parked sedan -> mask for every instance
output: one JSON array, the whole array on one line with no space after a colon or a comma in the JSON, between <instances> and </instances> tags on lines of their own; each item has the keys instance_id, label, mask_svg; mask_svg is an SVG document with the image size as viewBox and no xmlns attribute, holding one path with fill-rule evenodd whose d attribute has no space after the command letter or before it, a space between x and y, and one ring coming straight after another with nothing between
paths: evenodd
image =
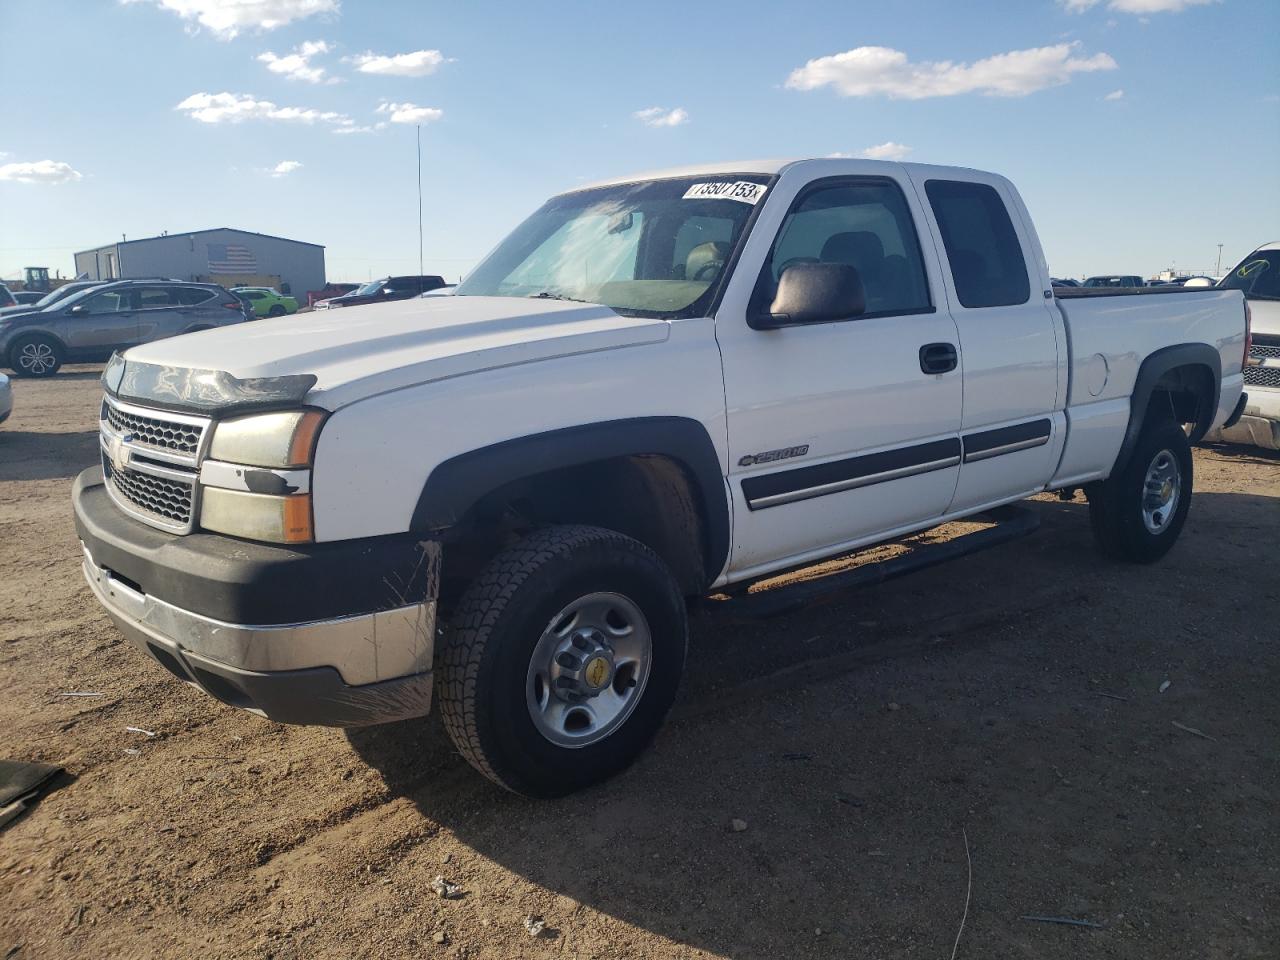
<instances>
[{"instance_id":1,"label":"parked sedan","mask_svg":"<svg viewBox=\"0 0 1280 960\"><path fill-rule=\"evenodd\" d=\"M12 391L9 378L5 374L0 374L0 424L8 419L12 411Z\"/></svg>"},{"instance_id":2,"label":"parked sedan","mask_svg":"<svg viewBox=\"0 0 1280 960\"><path fill-rule=\"evenodd\" d=\"M23 290L10 292L18 306L34 304L44 297L45 293L41 291L29 290Z\"/></svg>"},{"instance_id":3,"label":"parked sedan","mask_svg":"<svg viewBox=\"0 0 1280 960\"><path fill-rule=\"evenodd\" d=\"M271 288L265 287L231 287L231 292L248 301L255 315L259 317L275 317L298 312L298 303L294 297L283 295Z\"/></svg>"},{"instance_id":4,"label":"parked sedan","mask_svg":"<svg viewBox=\"0 0 1280 960\"><path fill-rule=\"evenodd\" d=\"M176 281L130 280L102 284L75 294L41 311L0 315L0 356L20 376L43 377L53 376L65 361L73 360L105 360L113 351L126 349L137 344L254 319L251 309L220 285Z\"/></svg>"},{"instance_id":5,"label":"parked sedan","mask_svg":"<svg viewBox=\"0 0 1280 960\"><path fill-rule=\"evenodd\" d=\"M437 275L410 275L385 277L365 284L353 291L340 297L318 301L315 305L315 309L329 309L413 298L430 291L446 286L444 279Z\"/></svg>"}]
</instances>

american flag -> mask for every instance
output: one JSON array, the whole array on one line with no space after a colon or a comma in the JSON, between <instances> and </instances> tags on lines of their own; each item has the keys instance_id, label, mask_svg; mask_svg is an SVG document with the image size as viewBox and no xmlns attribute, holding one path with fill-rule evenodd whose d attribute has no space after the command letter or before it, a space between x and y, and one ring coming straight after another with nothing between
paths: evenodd
<instances>
[{"instance_id":1,"label":"american flag","mask_svg":"<svg viewBox=\"0 0 1280 960\"><path fill-rule=\"evenodd\" d=\"M211 274L253 274L257 272L256 256L249 248L238 244L207 244L208 267Z\"/></svg>"}]
</instances>

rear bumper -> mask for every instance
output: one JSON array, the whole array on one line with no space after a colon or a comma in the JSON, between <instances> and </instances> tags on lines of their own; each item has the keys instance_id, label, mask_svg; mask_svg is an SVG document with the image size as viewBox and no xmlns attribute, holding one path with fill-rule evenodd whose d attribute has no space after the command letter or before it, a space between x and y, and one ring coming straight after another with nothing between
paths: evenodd
<instances>
[{"instance_id":1,"label":"rear bumper","mask_svg":"<svg viewBox=\"0 0 1280 960\"><path fill-rule=\"evenodd\" d=\"M298 548L273 547L203 533L183 537L161 532L123 515L107 497L96 468L78 477L73 490L77 527L84 550L83 572L91 591L126 638L181 679L224 702L281 722L338 726L368 725L424 715L430 710L439 560L438 543L392 538ZM225 616L239 611L252 612L254 617Z\"/></svg>"}]
</instances>

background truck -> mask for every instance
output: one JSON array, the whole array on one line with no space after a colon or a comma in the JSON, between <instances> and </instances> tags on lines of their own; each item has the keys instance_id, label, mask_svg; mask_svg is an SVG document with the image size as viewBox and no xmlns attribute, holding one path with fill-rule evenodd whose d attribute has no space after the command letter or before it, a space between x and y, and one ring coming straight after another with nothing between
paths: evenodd
<instances>
[{"instance_id":1,"label":"background truck","mask_svg":"<svg viewBox=\"0 0 1280 960\"><path fill-rule=\"evenodd\" d=\"M966 516L988 513L1042 491L1085 488L1097 542L1113 558L1151 562L1171 548L1187 516L1193 483L1189 441L1240 416L1247 328L1240 291L1114 288L1056 297L1028 211L1007 179L966 169L838 159L698 167L587 186L551 199L497 247L449 297L412 300L148 343L112 359L104 373L100 464L78 476L73 495L88 584L125 635L176 675L228 703L293 723L366 724L425 715L436 692L447 731L472 765L506 788L537 797L563 794L613 775L654 736L677 691L687 646L686 601L715 591L738 592L772 574Z\"/></svg>"},{"instance_id":2,"label":"background truck","mask_svg":"<svg viewBox=\"0 0 1280 960\"><path fill-rule=\"evenodd\" d=\"M1247 256L1218 283L1219 289L1238 289L1245 295L1252 321L1252 332L1250 358L1244 372L1244 381L1248 396L1243 415L1234 426L1214 433L1209 438L1249 443L1273 450L1280 450L1280 242L1266 243Z\"/></svg>"}]
</instances>

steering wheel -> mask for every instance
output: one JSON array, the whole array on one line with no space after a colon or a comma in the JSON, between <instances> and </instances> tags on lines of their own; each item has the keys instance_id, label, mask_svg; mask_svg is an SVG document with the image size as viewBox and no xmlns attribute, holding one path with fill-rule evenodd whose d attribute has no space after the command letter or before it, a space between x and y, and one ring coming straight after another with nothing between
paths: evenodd
<instances>
[{"instance_id":1,"label":"steering wheel","mask_svg":"<svg viewBox=\"0 0 1280 960\"><path fill-rule=\"evenodd\" d=\"M692 280L696 282L701 281L705 278L709 281L714 279L722 269L724 265L724 261L719 261L713 260L704 264L696 270Z\"/></svg>"}]
</instances>

